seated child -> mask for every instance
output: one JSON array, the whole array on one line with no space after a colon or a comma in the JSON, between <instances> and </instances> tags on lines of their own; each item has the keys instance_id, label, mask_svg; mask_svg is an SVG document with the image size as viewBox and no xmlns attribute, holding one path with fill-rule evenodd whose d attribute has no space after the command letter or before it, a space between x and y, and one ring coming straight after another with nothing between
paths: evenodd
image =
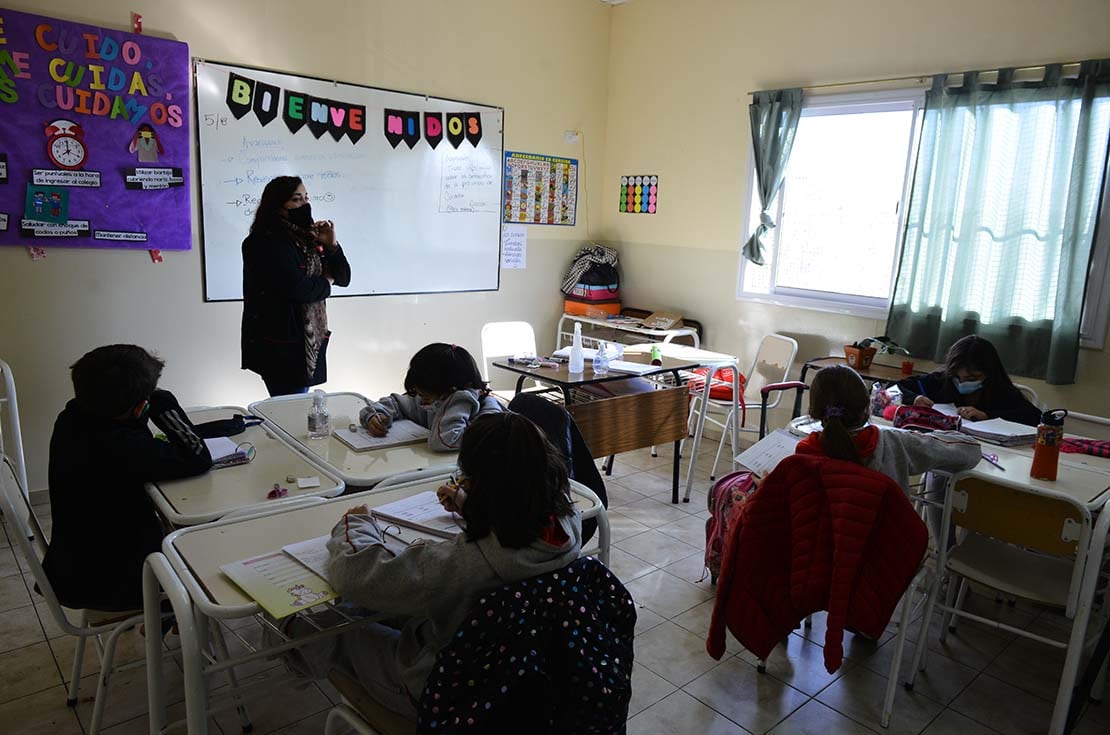
<instances>
[{"instance_id":1,"label":"seated child","mask_svg":"<svg viewBox=\"0 0 1110 735\"><path fill-rule=\"evenodd\" d=\"M451 540L412 544L393 554L382 526L363 505L351 509L334 528L329 543L329 580L345 601L400 618L400 630L378 623L298 649L290 663L302 674L320 677L335 667L354 677L385 707L415 720L418 701L439 650L446 645L483 592L565 567L577 559L581 544L581 516L570 501L568 477L563 459L533 422L517 414L507 412L479 416L464 432L459 453L460 479L438 489L443 506L460 513L467 529Z\"/></svg>"},{"instance_id":2,"label":"seated child","mask_svg":"<svg viewBox=\"0 0 1110 735\"><path fill-rule=\"evenodd\" d=\"M149 481L182 478L207 472L212 463L208 449L170 391L156 389L164 362L135 345L111 345L98 348L81 357L70 369L75 396L57 418L50 443L49 488L53 525L43 567L61 603L66 607L114 611L142 608L142 566L147 555L160 549L165 530L143 485ZM148 418L167 436L165 440L154 437L147 424Z\"/></svg>"},{"instance_id":3,"label":"seated child","mask_svg":"<svg viewBox=\"0 0 1110 735\"><path fill-rule=\"evenodd\" d=\"M981 460L981 448L976 440L960 432L940 431L925 434L899 429L881 429L869 424L869 395L865 383L855 371L846 366L831 366L820 370L813 378L810 389L809 415L822 421L822 431L813 433L798 444L796 452L822 455L858 463L891 477L905 490L909 492L909 477L933 470L956 472L973 468Z\"/></svg>"},{"instance_id":4,"label":"seated child","mask_svg":"<svg viewBox=\"0 0 1110 735\"><path fill-rule=\"evenodd\" d=\"M385 436L395 419L408 419L430 430L429 446L433 451L458 452L463 431L478 416L503 410L500 403L490 393L472 356L463 347L441 343L433 343L421 349L412 357L404 382L405 394L392 394L361 410L359 420L372 436Z\"/></svg>"},{"instance_id":5,"label":"seated child","mask_svg":"<svg viewBox=\"0 0 1110 735\"><path fill-rule=\"evenodd\" d=\"M947 352L944 368L919 378L906 378L898 383L904 403L927 407L937 403L951 403L957 405L959 415L967 420L978 421L994 418L1000 418L1032 426L1038 425L1042 412L1024 397L1011 381L993 344L987 340L971 334L956 341Z\"/></svg>"}]
</instances>

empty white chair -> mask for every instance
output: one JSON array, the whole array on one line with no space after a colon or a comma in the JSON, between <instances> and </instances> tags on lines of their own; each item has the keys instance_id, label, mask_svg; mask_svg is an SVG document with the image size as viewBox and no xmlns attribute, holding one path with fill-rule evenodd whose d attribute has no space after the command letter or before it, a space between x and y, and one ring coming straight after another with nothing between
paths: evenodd
<instances>
[{"instance_id":1,"label":"empty white chair","mask_svg":"<svg viewBox=\"0 0 1110 735\"><path fill-rule=\"evenodd\" d=\"M760 389L765 385L784 382L787 378L797 353L798 345L794 339L778 334L768 334L762 338L751 367L745 376L744 394L741 398L744 412L761 410L761 400ZM732 426L735 421L738 431L758 433L758 421L751 426L739 427L740 417L735 414L730 394L729 400L705 399L702 391L691 391L690 425L695 426L701 411L706 411L705 421L721 429L721 436L711 472L711 479L715 478L717 465L727 435L731 441L733 435ZM779 391L766 406L768 411L777 407L783 394ZM726 390L731 390L731 383L720 382ZM734 457L738 449L734 444L731 448ZM724 416L723 420L713 418L715 414Z\"/></svg>"},{"instance_id":2,"label":"empty white chair","mask_svg":"<svg viewBox=\"0 0 1110 735\"><path fill-rule=\"evenodd\" d=\"M0 453L7 455L12 461L18 479L25 494L29 493L29 487L22 441L15 383L11 368L6 362L0 360L0 431Z\"/></svg>"}]
</instances>

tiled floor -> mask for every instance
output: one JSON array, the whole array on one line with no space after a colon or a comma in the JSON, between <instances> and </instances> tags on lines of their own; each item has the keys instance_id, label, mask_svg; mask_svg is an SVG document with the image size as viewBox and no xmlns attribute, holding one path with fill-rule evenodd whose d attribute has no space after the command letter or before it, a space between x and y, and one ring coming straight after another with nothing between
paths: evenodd
<instances>
[{"instance_id":1,"label":"tiled floor","mask_svg":"<svg viewBox=\"0 0 1110 735\"><path fill-rule=\"evenodd\" d=\"M614 545L610 564L639 604L633 686L628 725L630 735L677 733L725 735L744 733L865 735L874 732L943 734L1044 733L1050 714L1063 655L1044 646L965 621L944 645L937 640L937 624L930 638L929 668L911 694L899 687L891 728L883 731L877 721L894 642L893 625L878 643L847 635L844 666L833 676L823 666L824 615L815 615L813 628L795 631L768 661L767 674L757 673L754 657L731 638L722 661L713 660L705 653L705 636L712 610L713 587L701 578L706 492L711 454L704 451L695 469L695 491L690 504L669 504L671 462L666 449L655 459L645 450L619 456L608 484ZM28 583L26 563L0 535L0 731L22 734L87 732L95 682L95 657L89 653L82 680L82 701L75 710L64 706L74 644L53 624ZM306 686L264 707L253 707L254 733L322 733L326 711L338 697L327 684ZM114 676L105 718L105 735L147 732L145 670L140 666ZM989 614L1003 613L1014 626L1059 636L1064 624L1060 614L1019 605L1012 609L973 594L968 605ZM1110 733L1110 703L1090 707L1074 732L1078 735ZM168 649L170 718L182 715L179 668ZM142 660L142 640L132 632L119 647L120 662ZM234 713L215 716L209 732L233 734L240 731ZM274 672L272 661L255 665L261 676ZM49 507L37 507L41 520L49 521Z\"/></svg>"}]
</instances>

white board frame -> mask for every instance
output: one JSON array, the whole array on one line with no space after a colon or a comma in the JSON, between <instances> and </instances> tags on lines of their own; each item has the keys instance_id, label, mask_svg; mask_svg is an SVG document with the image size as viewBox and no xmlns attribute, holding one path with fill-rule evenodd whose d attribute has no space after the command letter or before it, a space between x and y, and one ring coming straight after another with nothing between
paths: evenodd
<instances>
[{"instance_id":1,"label":"white board frame","mask_svg":"<svg viewBox=\"0 0 1110 735\"><path fill-rule=\"evenodd\" d=\"M497 105L436 96L421 93L337 80L274 69L216 60L192 57L194 138L197 154L195 179L197 183L199 238L200 242L203 297L205 302L242 301L241 289L233 296L221 295L213 296L208 271L208 248L202 187L204 179L201 140L202 116L198 78L198 69L200 64L224 66L248 74L252 72L288 76L313 82L330 84L337 88L341 86L410 97L418 104L412 109L423 109L428 103L441 102L451 106L444 112L457 110L461 106L484 113L495 113L500 116L500 126L494 127L483 124L482 137L483 146L495 152L497 183L499 191L504 187L504 108ZM497 218L496 258L492 258L492 266L496 270L493 286L481 288L455 288L366 291L346 291L334 288L331 298L449 293L495 292L500 289L503 194L496 211L488 213L491 220ZM367 114L365 136L382 135L380 117ZM341 242L353 238L343 236L343 225L337 222ZM232 237L237 253L241 241L235 233ZM439 146L450 148L446 136ZM241 234L246 237L249 221ZM425 146L422 139L416 146ZM406 144L400 143L397 148L403 148ZM280 120L275 120L273 124L280 124ZM461 147L469 145L465 140ZM259 185L259 196L263 185Z\"/></svg>"}]
</instances>

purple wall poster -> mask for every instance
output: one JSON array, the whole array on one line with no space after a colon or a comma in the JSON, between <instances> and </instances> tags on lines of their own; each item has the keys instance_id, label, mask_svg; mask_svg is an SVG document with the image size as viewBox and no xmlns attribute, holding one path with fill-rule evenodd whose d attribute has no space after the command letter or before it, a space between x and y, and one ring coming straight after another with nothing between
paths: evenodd
<instances>
[{"instance_id":1,"label":"purple wall poster","mask_svg":"<svg viewBox=\"0 0 1110 735\"><path fill-rule=\"evenodd\" d=\"M0 222L0 245L187 250L191 247L189 176L189 51L184 43L60 20L0 8Z\"/></svg>"}]
</instances>

